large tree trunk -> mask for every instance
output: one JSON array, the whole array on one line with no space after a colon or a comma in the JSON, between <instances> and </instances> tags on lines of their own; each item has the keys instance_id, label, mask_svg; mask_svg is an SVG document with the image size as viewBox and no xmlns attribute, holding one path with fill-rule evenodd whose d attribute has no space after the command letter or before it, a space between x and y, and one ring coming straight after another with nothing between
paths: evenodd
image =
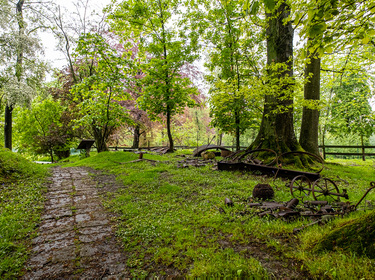
<instances>
[{"instance_id":1,"label":"large tree trunk","mask_svg":"<svg viewBox=\"0 0 375 280\"><path fill-rule=\"evenodd\" d=\"M266 13L268 27L267 28L267 57L268 75L270 79L278 79L277 84L284 84L276 93L266 94L265 98L263 116L259 132L254 142L250 145L249 149L264 148L269 148L281 153L289 151L294 151L300 148L294 132L293 121L293 98L290 92L293 86L293 81L291 80L293 76L293 29L290 21L285 22L290 13L290 7L283 0L280 5L280 1L276 1L276 9L271 13ZM281 79L289 77L289 82L282 81ZM281 64L287 67L276 67L276 64Z\"/></svg>"},{"instance_id":2,"label":"large tree trunk","mask_svg":"<svg viewBox=\"0 0 375 280\"><path fill-rule=\"evenodd\" d=\"M12 150L12 116L13 106L11 105L6 105L5 112L5 116L4 135L5 148Z\"/></svg>"},{"instance_id":3,"label":"large tree trunk","mask_svg":"<svg viewBox=\"0 0 375 280\"><path fill-rule=\"evenodd\" d=\"M318 105L314 103L309 106L303 108L302 122L301 124L300 143L302 148L309 152L314 154L319 155L318 137L319 121L319 108L311 108L312 105ZM309 55L310 61L306 64L305 69L305 78L309 80L305 83L304 90L304 96L305 100L309 101L316 102L320 100L320 58L314 53Z\"/></svg>"},{"instance_id":4,"label":"large tree trunk","mask_svg":"<svg viewBox=\"0 0 375 280\"><path fill-rule=\"evenodd\" d=\"M104 131L106 131L105 129L97 128L93 125L93 131L95 142L97 147L97 151L98 153L106 151L108 151L108 148L106 143L109 135Z\"/></svg>"}]
</instances>

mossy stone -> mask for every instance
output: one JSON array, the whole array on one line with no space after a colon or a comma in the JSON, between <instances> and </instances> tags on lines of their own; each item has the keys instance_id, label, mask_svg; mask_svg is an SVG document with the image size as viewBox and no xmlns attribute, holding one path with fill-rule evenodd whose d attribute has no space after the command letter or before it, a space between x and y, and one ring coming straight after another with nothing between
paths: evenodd
<instances>
[{"instance_id":1,"label":"mossy stone","mask_svg":"<svg viewBox=\"0 0 375 280\"><path fill-rule=\"evenodd\" d=\"M349 222L342 225L332 231L327 233L314 247L314 251L323 251L327 250L332 251L340 249L346 251L354 252L359 255L365 255L370 258L375 259L375 211L372 212L362 217Z\"/></svg>"},{"instance_id":2,"label":"mossy stone","mask_svg":"<svg viewBox=\"0 0 375 280\"><path fill-rule=\"evenodd\" d=\"M206 160L213 159L215 158L215 153L211 151L205 151L201 153L202 158Z\"/></svg>"}]
</instances>

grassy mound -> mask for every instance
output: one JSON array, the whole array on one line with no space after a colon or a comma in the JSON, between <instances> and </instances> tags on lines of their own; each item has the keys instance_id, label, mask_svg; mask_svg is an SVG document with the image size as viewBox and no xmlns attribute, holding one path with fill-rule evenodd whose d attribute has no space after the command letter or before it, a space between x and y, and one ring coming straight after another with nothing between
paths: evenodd
<instances>
[{"instance_id":1,"label":"grassy mound","mask_svg":"<svg viewBox=\"0 0 375 280\"><path fill-rule=\"evenodd\" d=\"M370 258L375 259L375 210L370 213L360 218L354 220L341 226L330 232L321 239L315 246L315 251L327 251L325 250L333 251L342 250L351 252L355 253L359 255L364 255Z\"/></svg>"},{"instance_id":2,"label":"grassy mound","mask_svg":"<svg viewBox=\"0 0 375 280\"><path fill-rule=\"evenodd\" d=\"M43 187L41 178L46 176L47 172L46 166L37 165L6 149L0 148L0 279L14 279L18 277L28 256L28 248L31 240L35 233L35 229L40 217L40 212L43 207Z\"/></svg>"},{"instance_id":3,"label":"grassy mound","mask_svg":"<svg viewBox=\"0 0 375 280\"><path fill-rule=\"evenodd\" d=\"M8 150L1 147L0 150L0 184L4 184L19 180L19 179L24 178L32 177L44 172L45 168L39 166L27 160L18 154L11 152Z\"/></svg>"}]
</instances>

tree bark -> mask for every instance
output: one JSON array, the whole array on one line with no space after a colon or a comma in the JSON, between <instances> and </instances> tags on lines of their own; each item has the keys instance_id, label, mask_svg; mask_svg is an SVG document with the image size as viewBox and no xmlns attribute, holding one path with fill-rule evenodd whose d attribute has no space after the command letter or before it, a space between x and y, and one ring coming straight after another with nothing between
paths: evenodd
<instances>
[{"instance_id":1,"label":"tree bark","mask_svg":"<svg viewBox=\"0 0 375 280\"><path fill-rule=\"evenodd\" d=\"M97 147L97 151L98 153L106 151L108 151L108 148L106 144L109 134L108 135L104 135L104 130L99 128L96 128L93 124L93 130L95 142Z\"/></svg>"},{"instance_id":2,"label":"tree bark","mask_svg":"<svg viewBox=\"0 0 375 280\"><path fill-rule=\"evenodd\" d=\"M132 148L137 149L139 148L140 136L140 125L138 124L136 124L134 131L133 143Z\"/></svg>"},{"instance_id":3,"label":"tree bark","mask_svg":"<svg viewBox=\"0 0 375 280\"><path fill-rule=\"evenodd\" d=\"M239 151L240 149L240 114L237 108L235 111L235 129L236 129L235 133L236 143L235 142L236 147L236 151Z\"/></svg>"},{"instance_id":4,"label":"tree bark","mask_svg":"<svg viewBox=\"0 0 375 280\"><path fill-rule=\"evenodd\" d=\"M309 108L304 105L303 110L301 128L300 139L299 141L303 149L311 153L315 154L319 156L318 132L319 128L319 116L320 112L318 108ZM309 55L310 61L306 64L305 69L305 79L308 79L304 87L304 96L305 100L310 101L320 101L320 58L314 53Z\"/></svg>"},{"instance_id":5,"label":"tree bark","mask_svg":"<svg viewBox=\"0 0 375 280\"><path fill-rule=\"evenodd\" d=\"M4 146L10 150L12 150L12 116L13 106L11 105L6 105L5 112L5 116L4 135Z\"/></svg>"},{"instance_id":6,"label":"tree bark","mask_svg":"<svg viewBox=\"0 0 375 280\"><path fill-rule=\"evenodd\" d=\"M169 105L167 105L167 116L166 114L167 120L166 119L167 125L167 133L169 141L169 152L173 152L174 150L174 144L171 132L171 115L169 107Z\"/></svg>"},{"instance_id":7,"label":"tree bark","mask_svg":"<svg viewBox=\"0 0 375 280\"><path fill-rule=\"evenodd\" d=\"M283 82L283 87L275 94L265 94L264 108L261 125L257 137L251 145L248 149L265 148L273 149L279 153L298 150L300 148L294 132L293 119L293 98L288 91L292 91L293 81L287 83ZM267 56L268 76L272 79L276 78L281 82L282 78L293 77L293 29L290 21L285 22L290 13L290 6L283 1L276 1L276 9L272 12L266 14L267 21L268 25L267 30ZM277 71L275 68L276 64L281 64L287 67L279 67Z\"/></svg>"},{"instance_id":8,"label":"tree bark","mask_svg":"<svg viewBox=\"0 0 375 280\"><path fill-rule=\"evenodd\" d=\"M6 105L5 113L4 138L4 144L5 148L12 150L12 113L14 104ZM19 0L16 5L16 11L18 26L19 30L18 30L20 37L24 34L24 30L25 26L23 19L23 10L24 0ZM15 69L15 75L19 83L21 81L23 69L22 70L23 62L23 51L22 47L19 49L17 49L17 57Z\"/></svg>"}]
</instances>

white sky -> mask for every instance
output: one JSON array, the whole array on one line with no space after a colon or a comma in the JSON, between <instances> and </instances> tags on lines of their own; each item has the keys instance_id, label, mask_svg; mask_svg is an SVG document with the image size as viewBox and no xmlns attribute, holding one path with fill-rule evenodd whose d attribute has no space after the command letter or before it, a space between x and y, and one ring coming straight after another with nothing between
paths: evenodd
<instances>
[{"instance_id":1,"label":"white sky","mask_svg":"<svg viewBox=\"0 0 375 280\"><path fill-rule=\"evenodd\" d=\"M40 37L45 50L45 58L50 64L54 68L62 69L61 68L67 65L66 59L63 53L62 53L56 49L57 41L51 32L47 32L40 34ZM84 3L88 2L88 7L93 10L99 12L107 5L112 1L110 0L82 0L80 1ZM80 0L55 0L55 4L60 5L63 11L65 7L71 13L76 12L76 8L74 4Z\"/></svg>"}]
</instances>

